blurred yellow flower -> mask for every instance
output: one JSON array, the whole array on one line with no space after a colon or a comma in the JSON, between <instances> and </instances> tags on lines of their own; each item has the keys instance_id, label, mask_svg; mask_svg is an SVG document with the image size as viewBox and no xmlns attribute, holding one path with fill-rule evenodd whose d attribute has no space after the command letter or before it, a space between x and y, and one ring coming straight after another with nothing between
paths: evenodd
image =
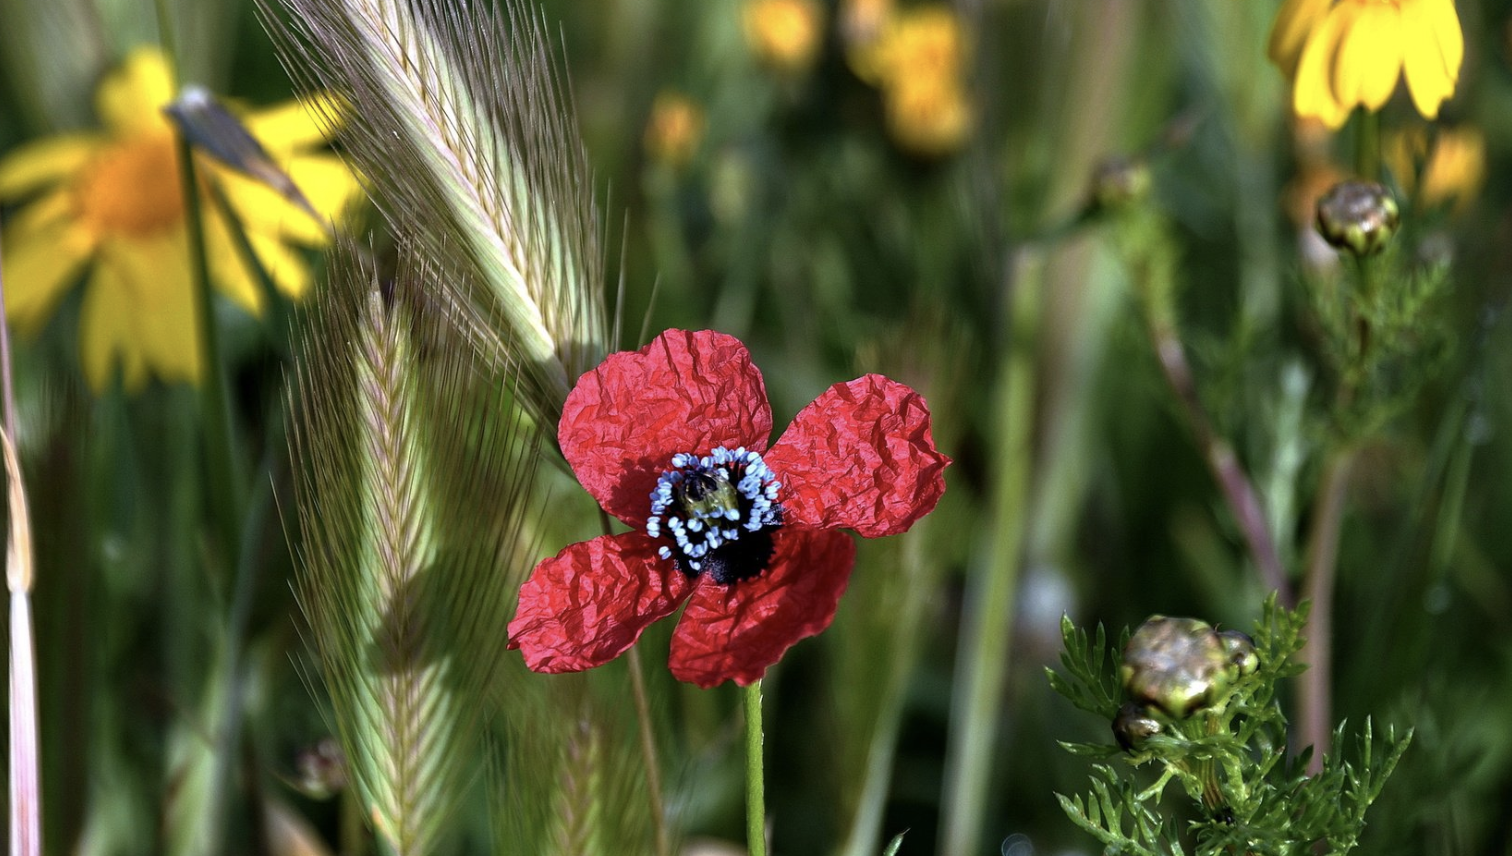
<instances>
[{"instance_id":1,"label":"blurred yellow flower","mask_svg":"<svg viewBox=\"0 0 1512 856\"><path fill-rule=\"evenodd\" d=\"M705 122L703 111L687 97L673 92L664 92L656 95L644 135L644 144L652 159L675 167L685 164L693 155L701 141Z\"/></svg>"},{"instance_id":2,"label":"blurred yellow flower","mask_svg":"<svg viewBox=\"0 0 1512 856\"><path fill-rule=\"evenodd\" d=\"M755 55L762 61L784 72L802 71L813 61L821 40L823 25L823 13L816 0L746 0L743 17L746 40Z\"/></svg>"},{"instance_id":3,"label":"blurred yellow flower","mask_svg":"<svg viewBox=\"0 0 1512 856\"><path fill-rule=\"evenodd\" d=\"M916 7L891 16L881 37L868 49L859 52L852 65L862 78L885 88L923 79L958 79L962 74L966 58L966 40L958 17L949 7L937 4Z\"/></svg>"},{"instance_id":4,"label":"blurred yellow flower","mask_svg":"<svg viewBox=\"0 0 1512 856\"><path fill-rule=\"evenodd\" d=\"M969 134L973 119L963 80L968 46L958 16L945 5L925 5L890 15L879 38L873 44L850 51L851 65L859 76L880 87L891 134L901 146L919 155L940 156L958 148Z\"/></svg>"},{"instance_id":5,"label":"blurred yellow flower","mask_svg":"<svg viewBox=\"0 0 1512 856\"><path fill-rule=\"evenodd\" d=\"M0 160L0 203L29 200L6 228L4 268L6 311L22 334L38 333L82 271L89 270L80 316L81 364L92 389L104 390L118 371L128 392L142 388L151 374L165 381L197 382L201 375L200 334L194 308L187 226L174 133L162 110L174 97L171 70L156 48L138 48L101 83L95 97L104 132L60 135L26 144ZM207 157L199 157L208 255L215 286L243 309L259 314L264 300L250 263L239 253L231 226L210 200L209 181L221 188L258 259L282 292L298 298L312 282L309 266L294 245L317 247L329 242L328 226L265 185L235 172ZM337 156L314 152L327 141L327 133L298 101L243 116L244 123L322 217L336 216L361 193L358 182Z\"/></svg>"},{"instance_id":6,"label":"blurred yellow flower","mask_svg":"<svg viewBox=\"0 0 1512 856\"><path fill-rule=\"evenodd\" d=\"M1388 138L1383 148L1383 154L1404 192L1414 198L1416 205L1426 208L1452 202L1460 209L1468 205L1484 183L1486 171L1484 135L1474 128L1440 129L1431 142L1424 128L1415 128Z\"/></svg>"},{"instance_id":7,"label":"blurred yellow flower","mask_svg":"<svg viewBox=\"0 0 1512 856\"><path fill-rule=\"evenodd\" d=\"M1374 111L1384 105L1403 76L1416 109L1426 118L1435 118L1441 104L1453 94L1464 53L1464 41L1453 0L1285 0L1273 25L1269 49L1270 58L1293 80L1293 108L1299 116L1316 117L1332 128L1340 128L1355 105Z\"/></svg>"},{"instance_id":8,"label":"blurred yellow flower","mask_svg":"<svg viewBox=\"0 0 1512 856\"><path fill-rule=\"evenodd\" d=\"M954 79L922 78L916 81L901 82L883 93L890 133L901 146L917 154L935 156L947 154L957 149L967 137L972 125L971 110L963 89Z\"/></svg>"}]
</instances>

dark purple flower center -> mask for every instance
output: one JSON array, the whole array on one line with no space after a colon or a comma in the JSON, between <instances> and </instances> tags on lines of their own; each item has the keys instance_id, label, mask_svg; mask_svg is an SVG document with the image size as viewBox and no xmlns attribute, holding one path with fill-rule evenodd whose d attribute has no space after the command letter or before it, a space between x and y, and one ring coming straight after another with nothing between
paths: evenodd
<instances>
[{"instance_id":1,"label":"dark purple flower center","mask_svg":"<svg viewBox=\"0 0 1512 856\"><path fill-rule=\"evenodd\" d=\"M707 575L720 584L730 584L758 575L766 568L773 551L771 532L782 525L782 505L776 500L781 484L757 452L739 448L718 447L704 457L679 452L671 458L672 469L663 472L651 496L652 504L645 531L652 537L669 541L658 550L663 559L672 559L689 576Z\"/></svg>"}]
</instances>

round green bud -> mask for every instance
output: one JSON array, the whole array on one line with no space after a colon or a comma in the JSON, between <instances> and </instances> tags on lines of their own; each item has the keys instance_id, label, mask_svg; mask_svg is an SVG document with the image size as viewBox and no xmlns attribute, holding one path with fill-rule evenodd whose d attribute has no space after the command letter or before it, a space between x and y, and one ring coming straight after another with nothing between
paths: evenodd
<instances>
[{"instance_id":1,"label":"round green bud","mask_svg":"<svg viewBox=\"0 0 1512 856\"><path fill-rule=\"evenodd\" d=\"M1153 180L1149 166L1143 159L1115 156L1106 159L1097 165L1092 177L1092 196L1097 208L1104 210L1121 208L1140 201L1147 197L1153 185Z\"/></svg>"},{"instance_id":2,"label":"round green bud","mask_svg":"<svg viewBox=\"0 0 1512 856\"><path fill-rule=\"evenodd\" d=\"M294 786L305 795L313 799L322 800L342 791L348 783L346 758L336 738L327 737L317 742L301 748L295 758L296 775L292 778Z\"/></svg>"},{"instance_id":3,"label":"round green bud","mask_svg":"<svg viewBox=\"0 0 1512 856\"><path fill-rule=\"evenodd\" d=\"M1153 707L1174 718L1184 718L1207 705L1223 693L1237 676L1230 653L1219 634L1206 622L1189 618L1174 618L1154 615L1137 628L1124 650L1121 674L1125 690L1134 702Z\"/></svg>"},{"instance_id":4,"label":"round green bud","mask_svg":"<svg viewBox=\"0 0 1512 856\"><path fill-rule=\"evenodd\" d=\"M1316 223L1318 231L1327 242L1338 249L1346 250L1359 257L1372 255L1381 251L1398 229L1400 213L1396 201L1385 187L1375 182L1345 181L1334 186L1317 202Z\"/></svg>"},{"instance_id":5,"label":"round green bud","mask_svg":"<svg viewBox=\"0 0 1512 856\"><path fill-rule=\"evenodd\" d=\"M1252 638L1246 633L1236 630L1219 630L1219 636L1230 656L1230 661L1235 677L1245 677L1255 673L1259 668L1260 660Z\"/></svg>"},{"instance_id":6,"label":"round green bud","mask_svg":"<svg viewBox=\"0 0 1512 856\"><path fill-rule=\"evenodd\" d=\"M1112 723L1112 730L1119 745L1127 752L1135 752L1140 750L1148 738L1160 733L1163 727L1159 721L1151 716L1143 706L1132 702L1126 702L1120 708Z\"/></svg>"}]
</instances>

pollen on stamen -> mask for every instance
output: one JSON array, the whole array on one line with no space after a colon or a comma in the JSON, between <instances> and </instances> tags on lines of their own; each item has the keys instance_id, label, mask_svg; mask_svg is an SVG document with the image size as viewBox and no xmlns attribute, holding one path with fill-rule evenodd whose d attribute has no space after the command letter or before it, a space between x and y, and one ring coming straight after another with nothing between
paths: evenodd
<instances>
[{"instance_id":1,"label":"pollen on stamen","mask_svg":"<svg viewBox=\"0 0 1512 856\"><path fill-rule=\"evenodd\" d=\"M777 500L780 484L757 452L740 448L719 447L702 456L684 452L670 456L671 469L663 472L650 496L651 506L645 530L649 537L671 541L658 548L658 556L674 560L689 575L707 574L720 583L731 583L759 574L772 554L769 532L782 525L782 506Z\"/></svg>"}]
</instances>

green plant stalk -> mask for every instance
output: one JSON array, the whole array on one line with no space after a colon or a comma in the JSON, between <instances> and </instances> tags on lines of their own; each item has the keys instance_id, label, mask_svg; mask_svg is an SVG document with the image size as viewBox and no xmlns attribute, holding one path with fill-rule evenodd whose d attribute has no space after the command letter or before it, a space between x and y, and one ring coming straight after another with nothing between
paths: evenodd
<instances>
[{"instance_id":1,"label":"green plant stalk","mask_svg":"<svg viewBox=\"0 0 1512 856\"><path fill-rule=\"evenodd\" d=\"M651 813L658 856L671 856L670 836L667 827L664 797L660 774L659 758L650 707L645 685L643 664L637 647L632 645L628 652L627 663L637 715L637 722L641 751L646 772L647 796ZM601 525L605 535L613 535L611 520L607 512L599 508Z\"/></svg>"},{"instance_id":2,"label":"green plant stalk","mask_svg":"<svg viewBox=\"0 0 1512 856\"><path fill-rule=\"evenodd\" d=\"M168 6L168 0L154 0L154 7L158 32L158 37L164 54L169 57L173 64L173 68L177 70L180 57L175 34L172 25L173 17Z\"/></svg>"},{"instance_id":3,"label":"green plant stalk","mask_svg":"<svg viewBox=\"0 0 1512 856\"><path fill-rule=\"evenodd\" d=\"M1312 605L1306 633L1307 640L1299 658L1309 666L1300 677L1298 692L1300 747L1312 746L1314 750L1308 765L1309 774L1321 772L1333 730L1331 724L1331 646L1333 601L1339 540L1350 473L1354 457L1352 449L1346 446L1335 451L1328 460L1318 488L1317 509L1309 538L1304 596Z\"/></svg>"},{"instance_id":4,"label":"green plant stalk","mask_svg":"<svg viewBox=\"0 0 1512 856\"><path fill-rule=\"evenodd\" d=\"M200 398L205 434L209 503L220 538L220 554L227 561L233 561L239 552L241 515L239 508L243 492L233 453L234 442L226 380L220 358L219 329L214 310L214 297L206 249L202 201L198 191L199 183L191 144L179 134L177 142L182 190L185 203L190 245L191 268L195 284L196 318L200 331L203 384Z\"/></svg>"},{"instance_id":5,"label":"green plant stalk","mask_svg":"<svg viewBox=\"0 0 1512 856\"><path fill-rule=\"evenodd\" d=\"M628 653L627 663L637 712L639 739L646 770L647 796L652 817L657 856L671 856L672 852L667 824L659 765L659 759L645 684L643 664L637 647L632 646Z\"/></svg>"},{"instance_id":6,"label":"green plant stalk","mask_svg":"<svg viewBox=\"0 0 1512 856\"><path fill-rule=\"evenodd\" d=\"M1130 252L1139 256L1130 261L1143 294L1147 331L1160 368L1181 409L1181 413L1246 543L1247 549L1265 587L1278 593L1280 603L1289 609L1295 605L1294 595L1276 546L1258 493L1232 447L1214 428L1200 400L1194 375L1178 332L1171 294L1173 285L1168 263L1156 249L1135 246ZM1156 241L1158 237L1144 236L1144 241Z\"/></svg>"},{"instance_id":7,"label":"green plant stalk","mask_svg":"<svg viewBox=\"0 0 1512 856\"><path fill-rule=\"evenodd\" d=\"M746 739L746 795L748 856L766 856L762 706L761 680L759 679L743 689Z\"/></svg>"},{"instance_id":8,"label":"green plant stalk","mask_svg":"<svg viewBox=\"0 0 1512 856\"><path fill-rule=\"evenodd\" d=\"M259 545L274 505L273 489L275 461L288 449L282 410L278 409L270 423L271 427L263 469L264 474L246 516L244 536L237 556L234 587L226 634L224 661L224 680L225 716L216 735L217 761L212 787L212 806L222 811L230 802L233 791L233 759L239 743L243 741L243 691L246 683L242 668L243 655L261 564ZM255 752L247 751L243 753L244 766L243 779L253 789L257 785ZM254 822L246 832L250 838L264 845L261 822Z\"/></svg>"},{"instance_id":9,"label":"green plant stalk","mask_svg":"<svg viewBox=\"0 0 1512 856\"><path fill-rule=\"evenodd\" d=\"M919 593L907 598L897 616L896 637L898 644L887 657L886 688L866 756L861 790L844 844L837 852L841 856L874 856L880 848L886 801L893 779L892 775L903 718L906 690L909 678L919 658L920 629L926 595ZM935 571L921 572L921 565L936 558L928 545L935 517L931 516L920 522L900 544L904 584L916 589L927 580L931 586L936 582Z\"/></svg>"},{"instance_id":10,"label":"green plant stalk","mask_svg":"<svg viewBox=\"0 0 1512 856\"><path fill-rule=\"evenodd\" d=\"M1009 665L1026 515L1026 501L1032 473L1036 344L1034 333L1039 317L1040 281L1019 280L1011 296L1012 338L998 373L992 417L1004 440L995 446L988 545L970 571L961 634L961 650L951 707L951 718L942 809L945 815L938 852L950 856L976 853L997 740L1001 693Z\"/></svg>"},{"instance_id":11,"label":"green plant stalk","mask_svg":"<svg viewBox=\"0 0 1512 856\"><path fill-rule=\"evenodd\" d=\"M1356 170L1360 178L1369 181L1379 181L1381 172L1380 121L1380 113L1359 107L1360 111L1356 126L1355 150Z\"/></svg>"},{"instance_id":12,"label":"green plant stalk","mask_svg":"<svg viewBox=\"0 0 1512 856\"><path fill-rule=\"evenodd\" d=\"M180 133L175 135L189 237L191 269L195 283L196 321L200 328L201 360L204 384L200 397L205 442L208 498L223 562L235 564L241 577L241 502L243 495L234 457L230 407L220 356L218 324L215 317L199 185L192 144ZM224 829L224 815L234 754L227 752L219 757L215 787L207 820L208 842L217 847ZM227 648L226 679L235 683L239 669L239 640L229 639ZM233 714L222 727L240 719ZM228 741L234 747L234 735L223 735Z\"/></svg>"},{"instance_id":13,"label":"green plant stalk","mask_svg":"<svg viewBox=\"0 0 1512 856\"><path fill-rule=\"evenodd\" d=\"M353 784L349 781L341 791L339 798L340 829L338 843L340 856L367 856L369 850L367 846L368 836L362 801Z\"/></svg>"}]
</instances>

